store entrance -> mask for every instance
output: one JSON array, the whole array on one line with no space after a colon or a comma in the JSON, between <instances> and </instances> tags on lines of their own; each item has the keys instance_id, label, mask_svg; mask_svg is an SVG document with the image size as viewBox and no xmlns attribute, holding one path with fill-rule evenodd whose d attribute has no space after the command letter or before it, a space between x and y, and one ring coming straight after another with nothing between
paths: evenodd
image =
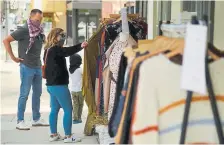
<instances>
[{"instance_id":1,"label":"store entrance","mask_svg":"<svg viewBox=\"0 0 224 145\"><path fill-rule=\"evenodd\" d=\"M100 10L86 10L80 9L78 10L77 25L77 42L80 43L84 41L89 39L96 31L99 24L99 20L101 12Z\"/></svg>"}]
</instances>

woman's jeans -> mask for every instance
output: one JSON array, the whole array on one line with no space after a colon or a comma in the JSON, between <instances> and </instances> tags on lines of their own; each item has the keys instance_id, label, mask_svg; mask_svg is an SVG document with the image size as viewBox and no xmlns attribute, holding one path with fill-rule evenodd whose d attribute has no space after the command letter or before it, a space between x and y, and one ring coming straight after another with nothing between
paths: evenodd
<instances>
[{"instance_id":1,"label":"woman's jeans","mask_svg":"<svg viewBox=\"0 0 224 145\"><path fill-rule=\"evenodd\" d=\"M64 132L65 130L65 135L71 135L72 123L72 104L70 92L67 85L60 85L58 86L47 86L47 89L50 95L50 101L51 111L49 117L50 129L52 134L56 134L57 132L57 125L58 115L60 108L62 108L64 112L63 122Z\"/></svg>"},{"instance_id":2,"label":"woman's jeans","mask_svg":"<svg viewBox=\"0 0 224 145\"><path fill-rule=\"evenodd\" d=\"M40 97L42 93L42 73L41 68L32 68L28 67L21 63L20 66L20 73L21 83L20 90L20 94L19 98L18 103L17 121L19 122L24 120L24 114L26 107L26 105L29 94L32 85L32 92L33 90L32 99L32 107L33 119L34 121L38 121L40 118Z\"/></svg>"}]
</instances>

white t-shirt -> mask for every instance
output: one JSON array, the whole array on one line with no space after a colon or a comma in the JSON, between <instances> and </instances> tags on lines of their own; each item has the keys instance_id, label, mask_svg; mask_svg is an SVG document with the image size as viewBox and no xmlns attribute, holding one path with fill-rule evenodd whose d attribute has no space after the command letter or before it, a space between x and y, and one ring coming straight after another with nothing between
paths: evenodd
<instances>
[{"instance_id":1,"label":"white t-shirt","mask_svg":"<svg viewBox=\"0 0 224 145\"><path fill-rule=\"evenodd\" d=\"M74 72L75 73L71 74L69 72L69 77L70 81L69 85L70 91L74 92L78 92L82 91L82 76L83 70L81 66L79 67L81 68L77 68Z\"/></svg>"},{"instance_id":2,"label":"white t-shirt","mask_svg":"<svg viewBox=\"0 0 224 145\"><path fill-rule=\"evenodd\" d=\"M80 68L76 69L73 74L70 74L69 69L70 62L69 61L69 57L66 57L66 61L67 67L69 74L69 87L70 91L74 92L78 92L82 91L82 79L83 69L83 65L80 66Z\"/></svg>"}]
</instances>

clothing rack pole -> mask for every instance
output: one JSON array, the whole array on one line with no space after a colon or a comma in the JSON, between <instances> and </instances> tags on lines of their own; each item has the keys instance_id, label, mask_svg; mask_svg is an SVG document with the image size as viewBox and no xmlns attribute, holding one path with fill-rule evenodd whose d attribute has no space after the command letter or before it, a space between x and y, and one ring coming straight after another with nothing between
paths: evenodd
<instances>
[{"instance_id":1,"label":"clothing rack pole","mask_svg":"<svg viewBox=\"0 0 224 145\"><path fill-rule=\"evenodd\" d=\"M224 138L223 134L222 125L218 109L216 100L213 88L213 86L210 73L209 69L208 60L208 56L207 54L206 61L206 67L205 65L206 73L206 78L207 88L209 95L209 97L210 101L213 114L214 120L216 126L216 130L218 135L219 141L220 144L224 144Z\"/></svg>"},{"instance_id":2,"label":"clothing rack pole","mask_svg":"<svg viewBox=\"0 0 224 145\"><path fill-rule=\"evenodd\" d=\"M216 126L217 134L218 134L219 142L220 144L224 144L224 137L223 132L222 125L218 109L216 100L214 91L212 82L209 68L208 56L208 52L207 51L206 60L205 68L206 70L206 78L207 88L209 95L209 97L210 101L213 114L214 120ZM204 15L203 17L203 21L204 20L206 25L208 25L208 16Z\"/></svg>"},{"instance_id":3,"label":"clothing rack pole","mask_svg":"<svg viewBox=\"0 0 224 145\"><path fill-rule=\"evenodd\" d=\"M192 100L193 92L191 91L187 91L187 95L185 108L183 120L181 131L180 144L184 144L185 143L185 139L187 130L188 121L190 109L191 101Z\"/></svg>"},{"instance_id":4,"label":"clothing rack pole","mask_svg":"<svg viewBox=\"0 0 224 145\"><path fill-rule=\"evenodd\" d=\"M213 88L210 74L208 64L208 53L206 53L205 70L206 68L206 78L207 88L209 93L209 97L212 109L215 122L217 132L220 144L223 144L224 141L223 136L222 126L221 123L218 110L217 105ZM185 142L186 135L188 122L190 107L193 94L193 92L191 91L187 91L187 97L186 102L185 109L182 126L180 141L180 144L184 144ZM192 18L191 23L194 24L199 24L199 23L196 16L192 16ZM207 23L206 19L203 20Z\"/></svg>"}]
</instances>

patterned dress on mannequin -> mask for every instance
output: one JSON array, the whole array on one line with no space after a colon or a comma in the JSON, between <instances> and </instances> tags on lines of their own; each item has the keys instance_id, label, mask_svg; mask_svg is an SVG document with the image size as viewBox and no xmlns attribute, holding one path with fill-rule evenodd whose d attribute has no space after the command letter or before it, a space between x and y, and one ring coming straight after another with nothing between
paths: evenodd
<instances>
[{"instance_id":1,"label":"patterned dress on mannequin","mask_svg":"<svg viewBox=\"0 0 224 145\"><path fill-rule=\"evenodd\" d=\"M117 38L118 40L116 44L112 46L114 47L109 57L109 66L112 77L111 81L110 90L109 106L108 113L108 119L109 121L113 110L114 103L116 91L116 83L118 75L120 60L123 52L125 48L130 47L137 45L136 41L133 39L131 35L130 34L126 40L119 39L123 36L120 36Z\"/></svg>"}]
</instances>

